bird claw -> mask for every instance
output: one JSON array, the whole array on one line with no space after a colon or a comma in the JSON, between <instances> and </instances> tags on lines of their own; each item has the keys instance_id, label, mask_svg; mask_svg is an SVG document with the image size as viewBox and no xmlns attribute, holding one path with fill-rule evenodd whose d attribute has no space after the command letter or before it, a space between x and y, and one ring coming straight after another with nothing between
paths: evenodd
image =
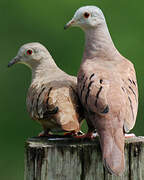
<instances>
[{"instance_id":1,"label":"bird claw","mask_svg":"<svg viewBox=\"0 0 144 180\"><path fill-rule=\"evenodd\" d=\"M88 139L93 139L97 137L98 135L98 133L94 132L90 132L88 133L83 135L77 136L75 136L75 138Z\"/></svg>"},{"instance_id":2,"label":"bird claw","mask_svg":"<svg viewBox=\"0 0 144 180\"><path fill-rule=\"evenodd\" d=\"M42 133L41 131L38 135L38 137L50 137L54 135L50 134L47 132L42 131Z\"/></svg>"},{"instance_id":3,"label":"bird claw","mask_svg":"<svg viewBox=\"0 0 144 180\"><path fill-rule=\"evenodd\" d=\"M81 131L77 131L79 132L72 132L64 133L65 136L72 136L76 138L85 134Z\"/></svg>"}]
</instances>

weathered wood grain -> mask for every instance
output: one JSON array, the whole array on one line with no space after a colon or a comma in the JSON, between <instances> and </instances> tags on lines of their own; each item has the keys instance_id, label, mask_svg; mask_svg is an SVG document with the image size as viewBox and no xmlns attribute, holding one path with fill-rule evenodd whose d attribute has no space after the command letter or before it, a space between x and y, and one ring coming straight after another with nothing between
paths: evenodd
<instances>
[{"instance_id":1,"label":"weathered wood grain","mask_svg":"<svg viewBox=\"0 0 144 180\"><path fill-rule=\"evenodd\" d=\"M67 138L55 138L51 139L45 138L32 138L27 140L26 145L25 173L25 180L144 180L144 137L137 137L133 138L126 139L125 146L125 170L124 174L120 177L113 176L107 173L104 168L102 163L100 146L98 138L94 140L86 140Z\"/></svg>"}]
</instances>

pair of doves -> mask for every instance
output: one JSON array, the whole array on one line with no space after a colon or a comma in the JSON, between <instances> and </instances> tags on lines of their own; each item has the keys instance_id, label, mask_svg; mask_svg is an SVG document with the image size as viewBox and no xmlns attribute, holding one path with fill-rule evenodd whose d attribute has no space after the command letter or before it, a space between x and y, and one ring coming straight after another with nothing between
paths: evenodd
<instances>
[{"instance_id":1,"label":"pair of doves","mask_svg":"<svg viewBox=\"0 0 144 180\"><path fill-rule=\"evenodd\" d=\"M22 63L29 66L32 70L32 80L27 97L27 108L31 117L42 125L44 132L40 135L49 135L49 132L56 132L60 131L73 133L72 134L76 137L79 133L82 120L85 118L88 125L88 132L86 136L93 138L93 132L95 128L99 136L102 153L103 162L106 168L111 174L120 175L124 172L124 147L125 133L130 131L134 127L136 119L138 104L138 91L135 71L132 63L120 54L114 45L108 30L104 15L98 7L94 6L86 6L78 9L71 21L70 21L65 25L65 29L71 26L76 26L81 28L85 33L85 47L83 56L78 75L78 79L67 74L58 68L47 49L39 43L31 43L23 45L18 52L17 56L7 65L10 66L16 63Z\"/></svg>"}]
</instances>

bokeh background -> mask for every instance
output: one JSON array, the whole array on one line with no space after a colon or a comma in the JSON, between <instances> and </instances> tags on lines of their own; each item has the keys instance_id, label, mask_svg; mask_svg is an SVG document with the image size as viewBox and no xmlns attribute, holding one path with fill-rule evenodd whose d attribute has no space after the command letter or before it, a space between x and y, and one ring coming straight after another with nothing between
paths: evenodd
<instances>
[{"instance_id":1,"label":"bokeh background","mask_svg":"<svg viewBox=\"0 0 144 180\"><path fill-rule=\"evenodd\" d=\"M49 1L49 0L38 1L34 0L20 0L0 0L0 180L22 180L24 175L24 146L25 142L28 137L36 136L41 130L41 127L30 119L26 110L25 102L27 90L31 81L31 73L29 69L22 65L16 65L8 69L7 66L8 62L15 56L19 47L25 43L38 41L45 45L49 50L58 65L69 74L76 75L79 67L83 51L84 41L84 33L78 28L73 28L66 31L63 30L64 25L73 15L76 9L84 5L97 5L102 9L105 15L112 38L116 46L122 54L134 63L137 74L139 89L139 110L136 124L133 132L137 135L144 135L144 52L144 12L143 10L144 4L143 0L136 1L122 0L117 1L113 0L62 0Z\"/></svg>"}]
</instances>

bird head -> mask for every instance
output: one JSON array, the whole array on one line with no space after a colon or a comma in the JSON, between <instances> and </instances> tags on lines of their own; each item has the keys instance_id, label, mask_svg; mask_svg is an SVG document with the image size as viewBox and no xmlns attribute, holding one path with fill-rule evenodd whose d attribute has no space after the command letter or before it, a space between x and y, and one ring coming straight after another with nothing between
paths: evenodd
<instances>
[{"instance_id":1,"label":"bird head","mask_svg":"<svg viewBox=\"0 0 144 180\"><path fill-rule=\"evenodd\" d=\"M104 23L105 21L105 20L104 16L102 12L98 7L94 6L86 6L79 8L75 13L72 19L65 25L64 29L66 29L72 26L76 26L80 27L84 30L91 27L91 28L96 27L99 25Z\"/></svg>"},{"instance_id":2,"label":"bird head","mask_svg":"<svg viewBox=\"0 0 144 180\"><path fill-rule=\"evenodd\" d=\"M41 63L43 59L44 59L48 56L50 56L49 52L48 51L42 44L38 43L30 43L26 44L20 47L20 48L16 56L8 63L8 67L10 67L15 64L17 63L21 63L26 65L30 67L31 68L36 65Z\"/></svg>"}]
</instances>

